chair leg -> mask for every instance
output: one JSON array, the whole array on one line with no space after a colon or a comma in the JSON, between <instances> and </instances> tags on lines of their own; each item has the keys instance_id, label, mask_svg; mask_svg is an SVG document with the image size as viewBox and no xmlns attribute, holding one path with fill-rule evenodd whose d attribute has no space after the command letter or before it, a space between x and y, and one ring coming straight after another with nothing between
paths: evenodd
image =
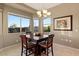
<instances>
[{"instance_id":1,"label":"chair leg","mask_svg":"<svg viewBox=\"0 0 79 59\"><path fill-rule=\"evenodd\" d=\"M21 56L23 56L23 48L22 46L21 52Z\"/></svg>"},{"instance_id":2,"label":"chair leg","mask_svg":"<svg viewBox=\"0 0 79 59\"><path fill-rule=\"evenodd\" d=\"M34 56L36 56L37 52L37 45L35 48Z\"/></svg>"},{"instance_id":3,"label":"chair leg","mask_svg":"<svg viewBox=\"0 0 79 59\"><path fill-rule=\"evenodd\" d=\"M47 49L47 57L48 55L48 47Z\"/></svg>"},{"instance_id":4,"label":"chair leg","mask_svg":"<svg viewBox=\"0 0 79 59\"><path fill-rule=\"evenodd\" d=\"M53 49L52 45L51 48L52 56L54 56Z\"/></svg>"},{"instance_id":5,"label":"chair leg","mask_svg":"<svg viewBox=\"0 0 79 59\"><path fill-rule=\"evenodd\" d=\"M46 54L46 48L45 50L45 56Z\"/></svg>"},{"instance_id":6,"label":"chair leg","mask_svg":"<svg viewBox=\"0 0 79 59\"><path fill-rule=\"evenodd\" d=\"M27 48L26 50L26 57L27 55Z\"/></svg>"},{"instance_id":7,"label":"chair leg","mask_svg":"<svg viewBox=\"0 0 79 59\"><path fill-rule=\"evenodd\" d=\"M39 47L39 53L41 57L41 47Z\"/></svg>"}]
</instances>

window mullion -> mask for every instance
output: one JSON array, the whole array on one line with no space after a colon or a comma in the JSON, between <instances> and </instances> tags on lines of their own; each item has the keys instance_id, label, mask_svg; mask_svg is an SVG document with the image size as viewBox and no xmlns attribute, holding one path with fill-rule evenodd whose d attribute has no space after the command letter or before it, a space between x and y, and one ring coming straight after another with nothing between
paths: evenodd
<instances>
[{"instance_id":1,"label":"window mullion","mask_svg":"<svg viewBox=\"0 0 79 59\"><path fill-rule=\"evenodd\" d=\"M22 19L21 21L22 18L20 16L20 32L22 32L22 24L21 26L22 21L21 23Z\"/></svg>"}]
</instances>

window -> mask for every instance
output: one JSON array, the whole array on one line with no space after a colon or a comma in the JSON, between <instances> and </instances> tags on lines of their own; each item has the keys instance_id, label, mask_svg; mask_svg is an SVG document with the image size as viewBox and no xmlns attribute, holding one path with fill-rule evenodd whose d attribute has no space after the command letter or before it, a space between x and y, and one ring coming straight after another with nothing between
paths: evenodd
<instances>
[{"instance_id":1,"label":"window","mask_svg":"<svg viewBox=\"0 0 79 59\"><path fill-rule=\"evenodd\" d=\"M25 18L21 18L21 22L22 32L25 32L31 30L29 29L30 23L30 19Z\"/></svg>"},{"instance_id":2,"label":"window","mask_svg":"<svg viewBox=\"0 0 79 59\"><path fill-rule=\"evenodd\" d=\"M13 33L20 32L20 17L14 15L10 15L9 13L8 18L8 31L9 33Z\"/></svg>"},{"instance_id":3,"label":"window","mask_svg":"<svg viewBox=\"0 0 79 59\"><path fill-rule=\"evenodd\" d=\"M50 32L51 20L51 18L46 18L44 19L43 20L43 31L46 32Z\"/></svg>"},{"instance_id":4,"label":"window","mask_svg":"<svg viewBox=\"0 0 79 59\"><path fill-rule=\"evenodd\" d=\"M12 33L23 32L30 31L29 26L30 28L30 19L27 18L22 16L12 14L8 14L8 33ZM21 28L21 32L20 30Z\"/></svg>"},{"instance_id":5,"label":"window","mask_svg":"<svg viewBox=\"0 0 79 59\"><path fill-rule=\"evenodd\" d=\"M39 30L39 20L35 19L34 22L34 32L38 32Z\"/></svg>"}]
</instances>

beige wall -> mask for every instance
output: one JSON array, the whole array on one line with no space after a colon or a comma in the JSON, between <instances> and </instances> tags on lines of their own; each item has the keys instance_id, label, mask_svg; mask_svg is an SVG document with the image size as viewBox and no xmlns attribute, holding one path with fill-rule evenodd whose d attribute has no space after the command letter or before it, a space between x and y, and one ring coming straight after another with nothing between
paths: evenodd
<instances>
[{"instance_id":1,"label":"beige wall","mask_svg":"<svg viewBox=\"0 0 79 59\"><path fill-rule=\"evenodd\" d=\"M0 48L4 47L3 46L3 36L2 25L2 9L0 9Z\"/></svg>"},{"instance_id":2,"label":"beige wall","mask_svg":"<svg viewBox=\"0 0 79 59\"><path fill-rule=\"evenodd\" d=\"M8 12L16 13L17 14L21 15L26 16L31 19L32 19L32 13L30 13L25 11L19 10L21 9L14 8L10 6L8 6L4 5L0 7L0 48L6 47L13 44L18 43L18 41L20 41L19 35L22 33L8 33ZM1 13L1 11L2 11L2 12Z\"/></svg>"},{"instance_id":3,"label":"beige wall","mask_svg":"<svg viewBox=\"0 0 79 59\"><path fill-rule=\"evenodd\" d=\"M77 4L73 4L69 3L71 4L61 4L53 8L48 9L52 12L52 19L58 17L70 15L74 16L73 17L73 30L71 31L54 31L55 37L54 42L61 44L63 44L71 47L78 48L79 48L79 4L75 3ZM53 28L53 25L52 26ZM52 28L52 30L53 30L53 29Z\"/></svg>"}]
</instances>

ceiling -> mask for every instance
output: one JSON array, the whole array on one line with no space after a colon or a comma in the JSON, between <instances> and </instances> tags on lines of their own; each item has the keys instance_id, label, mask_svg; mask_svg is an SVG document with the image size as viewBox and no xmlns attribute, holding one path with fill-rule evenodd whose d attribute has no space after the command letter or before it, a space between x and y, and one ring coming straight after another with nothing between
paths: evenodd
<instances>
[{"instance_id":1,"label":"ceiling","mask_svg":"<svg viewBox=\"0 0 79 59\"><path fill-rule=\"evenodd\" d=\"M62 3L24 3L27 5L37 10L46 9L50 9L48 8L54 7Z\"/></svg>"}]
</instances>

